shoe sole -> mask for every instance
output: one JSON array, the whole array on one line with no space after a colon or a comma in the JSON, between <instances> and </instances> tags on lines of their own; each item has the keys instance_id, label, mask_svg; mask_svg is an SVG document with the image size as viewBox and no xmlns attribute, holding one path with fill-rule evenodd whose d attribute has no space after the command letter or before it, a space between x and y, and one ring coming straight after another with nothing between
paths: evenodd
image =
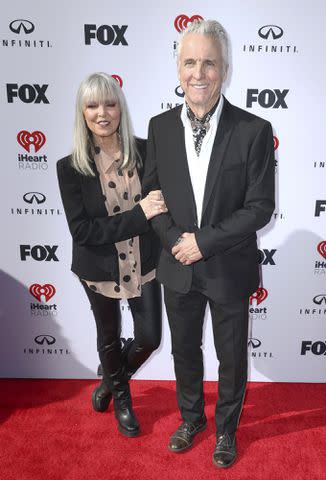
<instances>
[{"instance_id":1,"label":"shoe sole","mask_svg":"<svg viewBox=\"0 0 326 480\"><path fill-rule=\"evenodd\" d=\"M97 396L97 392L95 389L92 394L92 403L93 409L97 412L103 413L104 412L108 409L112 396L110 393L108 397L102 398L99 400Z\"/></svg>"},{"instance_id":2,"label":"shoe sole","mask_svg":"<svg viewBox=\"0 0 326 480\"><path fill-rule=\"evenodd\" d=\"M184 447L177 450L172 448L168 445L168 450L172 452L173 453L180 453L186 450L187 450L193 446L193 440L189 445ZM197 433L201 432L205 430L207 426L207 422L204 426L197 430L195 435L196 437ZM195 436L194 439L195 441Z\"/></svg>"},{"instance_id":3,"label":"shoe sole","mask_svg":"<svg viewBox=\"0 0 326 480\"><path fill-rule=\"evenodd\" d=\"M119 431L122 435L130 438L138 436L140 434L140 430L135 431L131 431L124 429L119 423L118 425L118 429Z\"/></svg>"}]
</instances>

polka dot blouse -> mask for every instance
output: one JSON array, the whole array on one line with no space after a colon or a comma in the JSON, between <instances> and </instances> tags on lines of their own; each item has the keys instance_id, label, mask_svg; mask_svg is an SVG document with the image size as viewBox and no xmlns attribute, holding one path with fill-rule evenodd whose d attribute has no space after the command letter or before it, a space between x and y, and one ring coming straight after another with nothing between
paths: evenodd
<instances>
[{"instance_id":1,"label":"polka dot blouse","mask_svg":"<svg viewBox=\"0 0 326 480\"><path fill-rule=\"evenodd\" d=\"M99 174L102 190L105 200L105 205L109 216L119 214L132 209L141 199L141 186L136 168L132 170L121 169L120 152L113 157L106 154L98 147L96 147L95 163ZM139 236L130 239L115 243L118 255L119 273L119 283L108 281L95 282L84 280L90 289L105 296L113 298L126 299L141 296L141 286L147 282L155 278L155 269L144 276L141 275L141 271L139 241Z\"/></svg>"}]
</instances>

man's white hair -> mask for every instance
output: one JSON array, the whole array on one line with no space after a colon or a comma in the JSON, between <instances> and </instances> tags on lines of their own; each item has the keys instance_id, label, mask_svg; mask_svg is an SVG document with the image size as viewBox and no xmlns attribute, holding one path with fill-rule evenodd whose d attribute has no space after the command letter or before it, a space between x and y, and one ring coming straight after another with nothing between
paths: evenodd
<instances>
[{"instance_id":1,"label":"man's white hair","mask_svg":"<svg viewBox=\"0 0 326 480\"><path fill-rule=\"evenodd\" d=\"M190 33L206 35L212 37L221 48L223 63L223 68L225 73L228 69L229 63L229 45L228 36L226 31L222 25L218 22L214 20L195 20L189 24L187 28L181 32L180 40L177 46L177 52L178 64L179 62L183 39Z\"/></svg>"}]
</instances>

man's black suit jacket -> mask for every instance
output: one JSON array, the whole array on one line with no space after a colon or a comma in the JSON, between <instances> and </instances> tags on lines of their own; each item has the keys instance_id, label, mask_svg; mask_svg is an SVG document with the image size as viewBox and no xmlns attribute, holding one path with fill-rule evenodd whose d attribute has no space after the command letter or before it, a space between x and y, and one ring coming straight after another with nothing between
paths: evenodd
<instances>
[{"instance_id":1,"label":"man's black suit jacket","mask_svg":"<svg viewBox=\"0 0 326 480\"><path fill-rule=\"evenodd\" d=\"M157 278L170 289L182 293L190 291L194 273L202 284L205 292L209 297L221 302L247 296L253 293L259 286L259 275L256 231L265 226L269 221L274 209L274 150L272 129L270 123L260 118L234 106L224 99L224 105L213 146L206 179L201 223L197 218L195 201L189 172L185 147L184 128L180 116L182 106L178 107L152 118L150 122L146 165L143 183L144 194L153 189L161 189L169 212L153 219L152 224L164 247L162 251L157 272ZM183 232L194 232L203 260L188 266L184 266L172 256L171 250L177 239Z\"/></svg>"},{"instance_id":2,"label":"man's black suit jacket","mask_svg":"<svg viewBox=\"0 0 326 480\"><path fill-rule=\"evenodd\" d=\"M160 249L158 238L151 228L139 203L131 210L109 217L105 205L98 172L94 165L94 177L80 174L73 168L70 155L57 162L57 172L62 200L67 220L73 241L71 270L81 278L88 280L99 281L109 280L119 283L118 254L114 243L140 235L141 271L143 275L156 268ZM138 151L144 162L146 154L146 140L136 139ZM138 172L141 180L143 173L143 167L139 167Z\"/></svg>"}]
</instances>

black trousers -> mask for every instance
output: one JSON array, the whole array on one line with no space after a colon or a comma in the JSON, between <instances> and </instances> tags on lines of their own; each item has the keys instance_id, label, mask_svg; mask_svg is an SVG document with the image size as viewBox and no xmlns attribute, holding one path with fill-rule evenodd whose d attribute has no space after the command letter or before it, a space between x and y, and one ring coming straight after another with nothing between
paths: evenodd
<instances>
[{"instance_id":1,"label":"black trousers","mask_svg":"<svg viewBox=\"0 0 326 480\"><path fill-rule=\"evenodd\" d=\"M218 398L216 405L215 416L218 433L232 433L236 430L241 412L244 398L247 379L248 306L248 299L230 303L218 304L199 291L192 290L186 294L180 294L165 287L164 291L165 303L171 331L172 347L177 385L177 401L183 420L193 422L199 419L204 413L203 380L202 334L205 311L208 302L210 307L213 329L214 341L217 357L219 361L219 375Z\"/></svg>"},{"instance_id":2,"label":"black trousers","mask_svg":"<svg viewBox=\"0 0 326 480\"><path fill-rule=\"evenodd\" d=\"M134 339L129 349L126 359L122 360L121 349L121 322L120 301L117 299L110 298L94 292L83 282L82 283L91 305L96 324L97 332L97 347L103 371L103 381L110 386L109 378L121 371L122 363L125 362L128 373L133 374L144 363L154 350L158 348L161 340L161 321L162 317L161 308L161 287L155 279L143 285L141 297L132 298L128 300L132 315L134 324Z\"/></svg>"}]
</instances>

